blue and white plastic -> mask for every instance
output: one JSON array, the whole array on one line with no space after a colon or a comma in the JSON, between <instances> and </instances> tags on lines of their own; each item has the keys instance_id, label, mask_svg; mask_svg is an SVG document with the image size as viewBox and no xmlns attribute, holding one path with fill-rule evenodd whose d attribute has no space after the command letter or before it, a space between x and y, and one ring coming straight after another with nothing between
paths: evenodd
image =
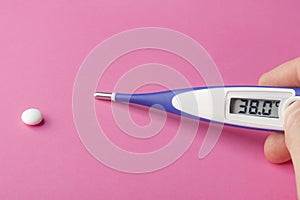
<instances>
[{"instance_id":1,"label":"blue and white plastic","mask_svg":"<svg viewBox=\"0 0 300 200\"><path fill-rule=\"evenodd\" d=\"M125 102L137 104L155 108L179 115L188 117L199 120L210 121L217 123L244 128L283 132L283 115L286 108L295 101L300 99L300 88L267 87L265 86L216 86L214 87L202 87L181 89L152 93L138 94L106 93L98 92L94 93L95 98L110 100L118 102ZM278 109L278 118L271 118L249 115L239 115L230 113L230 100L233 98L264 99L275 99L280 101Z\"/></svg>"}]
</instances>

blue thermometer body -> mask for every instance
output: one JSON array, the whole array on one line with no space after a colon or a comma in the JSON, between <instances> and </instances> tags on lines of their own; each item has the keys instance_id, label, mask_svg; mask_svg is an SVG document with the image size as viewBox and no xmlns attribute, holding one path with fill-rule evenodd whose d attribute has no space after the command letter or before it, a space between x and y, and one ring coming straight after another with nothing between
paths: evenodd
<instances>
[{"instance_id":1,"label":"blue thermometer body","mask_svg":"<svg viewBox=\"0 0 300 200\"><path fill-rule=\"evenodd\" d=\"M300 99L300 88L291 88L259 86L215 86L213 87L203 87L180 89L152 93L136 94L110 93L96 92L94 95L96 99L112 100L118 102L127 102L155 108L179 115L199 120L209 121L222 124L244 128L283 132L283 115L286 108L295 101Z\"/></svg>"}]
</instances>

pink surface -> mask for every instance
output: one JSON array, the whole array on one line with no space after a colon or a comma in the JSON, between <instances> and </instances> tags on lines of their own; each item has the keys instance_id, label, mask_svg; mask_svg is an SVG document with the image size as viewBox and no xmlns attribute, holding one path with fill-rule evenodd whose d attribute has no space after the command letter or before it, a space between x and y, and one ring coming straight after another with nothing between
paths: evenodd
<instances>
[{"instance_id":1,"label":"pink surface","mask_svg":"<svg viewBox=\"0 0 300 200\"><path fill-rule=\"evenodd\" d=\"M300 25L299 1L250 1L246 2L235 0L223 1L219 0L193 1L66 1L19 1L9 0L0 2L0 61L1 107L0 174L0 199L297 199L292 164L274 165L267 162L263 154L263 143L267 133L225 127L215 149L203 160L199 160L197 155L207 127L206 123L201 123L196 139L186 153L172 165L156 172L145 174L127 174L110 169L93 158L84 147L79 138L74 125L72 113L72 91L77 72L84 59L95 46L112 35L131 28L154 26L173 29L189 35L206 48L218 66L225 84L255 84L262 73L289 59L299 56L300 46ZM100 81L99 88L107 90L111 89L120 76L134 66L149 62L155 62L167 64L188 75L190 81L194 86L203 84L199 78L194 76L187 64L173 56L161 55L156 51L133 53L117 61L123 68L112 67L102 79L110 81ZM165 128L170 135L160 135L148 141L132 141L117 129L111 119L111 114L105 115L101 111L109 111L110 103L97 104L96 110L99 116L111 130L109 137L123 148L138 152L153 150L163 145L171 139L176 127L167 124ZM36 107L42 110L46 121L42 126L32 127L25 126L20 120L21 111L29 107ZM132 108L132 117L142 124L149 119L145 112Z\"/></svg>"}]
</instances>

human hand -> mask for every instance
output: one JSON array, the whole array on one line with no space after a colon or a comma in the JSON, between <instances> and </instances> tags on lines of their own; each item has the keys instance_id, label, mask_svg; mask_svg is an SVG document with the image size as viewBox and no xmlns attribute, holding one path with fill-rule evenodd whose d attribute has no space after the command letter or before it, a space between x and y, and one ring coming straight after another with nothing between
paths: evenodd
<instances>
[{"instance_id":1,"label":"human hand","mask_svg":"<svg viewBox=\"0 0 300 200\"><path fill-rule=\"evenodd\" d=\"M275 133L268 136L265 142L264 149L265 155L268 160L273 163L282 163L291 160L293 162L297 185L298 197L300 197L300 101L296 101L285 111L284 116L284 134L280 133ZM262 75L259 80L259 85L270 86L281 86L296 87L300 87L300 58L298 58L285 63L270 71Z\"/></svg>"}]
</instances>

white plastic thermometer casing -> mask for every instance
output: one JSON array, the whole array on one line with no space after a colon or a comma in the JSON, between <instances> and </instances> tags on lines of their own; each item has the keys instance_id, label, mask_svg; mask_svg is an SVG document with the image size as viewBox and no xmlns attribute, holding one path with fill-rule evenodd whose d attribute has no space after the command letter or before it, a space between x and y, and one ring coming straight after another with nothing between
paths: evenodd
<instances>
[{"instance_id":1,"label":"white plastic thermometer casing","mask_svg":"<svg viewBox=\"0 0 300 200\"><path fill-rule=\"evenodd\" d=\"M283 131L283 120L284 110L293 102L300 99L300 88L294 88L272 87L262 86L216 86L212 87L203 87L179 89L159 92L139 94L105 93L97 92L94 94L96 98L103 99L109 99L115 101L133 103L164 110L171 113L205 121L210 121L227 125L253 129L257 129L275 131ZM243 107L244 111L236 110ZM250 108L248 104L250 101ZM242 101L245 105L241 104Z\"/></svg>"},{"instance_id":2,"label":"white plastic thermometer casing","mask_svg":"<svg viewBox=\"0 0 300 200\"><path fill-rule=\"evenodd\" d=\"M279 131L283 131L283 115L285 108L300 97L295 97L295 90L288 88L255 87L217 87L215 88L209 88L185 92L175 95L172 100L172 105L177 109L194 116L212 121L222 122L229 125L246 127L247 128L261 129ZM271 118L259 116L238 114L230 113L230 104L232 98L245 99L252 99L275 100L279 101L278 114L278 118ZM196 98L197 105L194 106L192 100ZM213 108L218 104L218 110Z\"/></svg>"}]
</instances>

